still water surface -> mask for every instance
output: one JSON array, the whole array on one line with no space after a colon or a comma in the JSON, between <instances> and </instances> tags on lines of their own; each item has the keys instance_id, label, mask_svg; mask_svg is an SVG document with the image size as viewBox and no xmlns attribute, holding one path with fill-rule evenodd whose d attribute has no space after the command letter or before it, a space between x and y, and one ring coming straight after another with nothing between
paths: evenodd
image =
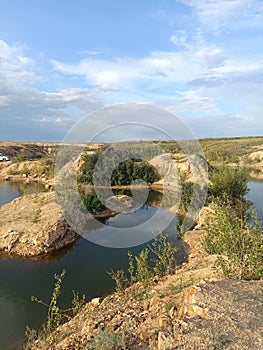
<instances>
[{"instance_id":1,"label":"still water surface","mask_svg":"<svg viewBox=\"0 0 263 350\"><path fill-rule=\"evenodd\" d=\"M30 301L31 296L34 295L43 300L48 301L54 284L53 275L66 269L66 276L64 281L60 301L66 308L72 298L72 290L86 294L88 299L106 294L114 289L114 284L105 271L112 269L125 269L127 265L127 251L130 250L135 254L145 246L142 245L128 249L108 248L94 244L84 239L80 238L71 249L63 252L52 261L46 262L40 262L21 259L10 259L0 256L0 350L14 350L19 348L27 324L31 327L38 328L45 318L46 310L41 306ZM135 221L143 216L147 220L157 209L149 204L134 213L127 216L119 215L109 220L108 225L122 226L124 221L130 220ZM25 188L19 184L0 183L0 206L24 194ZM249 182L250 191L247 196L256 205L260 219L263 221L263 182ZM176 236L176 218L166 229L174 240ZM31 193L40 189L35 185L26 190ZM152 200L160 194L151 193ZM166 209L162 209L164 216L169 215Z\"/></svg>"},{"instance_id":2,"label":"still water surface","mask_svg":"<svg viewBox=\"0 0 263 350\"><path fill-rule=\"evenodd\" d=\"M40 262L21 259L10 259L0 256L0 350L14 350L20 345L27 325L37 329L45 319L46 311L44 307L30 301L32 295L48 302L54 283L53 275L66 269L66 276L64 281L60 301L67 308L72 298L72 290L86 294L88 299L108 293L114 289L114 283L105 271L127 268L127 253L129 249L135 254L146 245L141 245L131 248L109 248L97 245L81 237L71 249L62 252L51 261L45 262ZM118 215L110 219L100 232L96 231L89 233L107 235L107 227L121 227L138 222L149 219L158 210L163 211L163 218L171 219L171 213L165 208L157 209L149 204L132 213ZM0 183L0 206L23 194L25 188L20 188L18 184ZM167 229L172 240L176 241L176 219L173 214L173 219ZM159 201L160 193L151 193L150 197L154 201ZM35 192L38 188L28 188L28 192Z\"/></svg>"}]
</instances>

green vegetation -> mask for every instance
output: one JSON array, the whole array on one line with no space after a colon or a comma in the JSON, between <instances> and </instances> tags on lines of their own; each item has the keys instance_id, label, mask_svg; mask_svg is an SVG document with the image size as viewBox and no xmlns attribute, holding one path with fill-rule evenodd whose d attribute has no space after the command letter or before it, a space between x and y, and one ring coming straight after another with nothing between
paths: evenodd
<instances>
[{"instance_id":1,"label":"green vegetation","mask_svg":"<svg viewBox=\"0 0 263 350\"><path fill-rule=\"evenodd\" d=\"M98 150L97 152L90 154L84 154L82 157L82 164L80 168L79 181L79 182L84 183L88 183L93 184L93 175L96 163L97 163L100 153Z\"/></svg>"},{"instance_id":2,"label":"green vegetation","mask_svg":"<svg viewBox=\"0 0 263 350\"><path fill-rule=\"evenodd\" d=\"M231 164L229 163L239 164L241 159L248 164L252 164L256 163L259 159L255 158L254 160L249 157L250 154L255 151L257 146L262 146L263 142L263 137L238 137L234 138L215 138L200 139L199 142L207 160L211 164ZM159 141L155 143L160 147L167 152L174 154L182 153L182 149L179 144L175 141ZM181 141L180 144L183 145L189 141Z\"/></svg>"},{"instance_id":3,"label":"green vegetation","mask_svg":"<svg viewBox=\"0 0 263 350\"><path fill-rule=\"evenodd\" d=\"M123 350L127 349L126 346L125 333L123 332L117 334L113 332L108 332L104 330L100 329L98 333L87 343L84 349L87 350Z\"/></svg>"},{"instance_id":4,"label":"green vegetation","mask_svg":"<svg viewBox=\"0 0 263 350\"><path fill-rule=\"evenodd\" d=\"M180 213L186 213L188 209L192 199L193 193L193 184L194 183L185 181L181 183L181 197L179 209Z\"/></svg>"},{"instance_id":5,"label":"green vegetation","mask_svg":"<svg viewBox=\"0 0 263 350\"><path fill-rule=\"evenodd\" d=\"M41 164L40 169L38 169L37 173L44 175L48 178L53 178L54 176L55 166L56 160L55 156L46 156L48 157L44 157L41 161Z\"/></svg>"},{"instance_id":6,"label":"green vegetation","mask_svg":"<svg viewBox=\"0 0 263 350\"><path fill-rule=\"evenodd\" d=\"M241 137L239 138L228 138L206 139L202 139L199 141L205 154L206 158L209 163L218 163L222 164L235 163L239 163L240 158L248 158L249 154L255 150L255 147L263 144L263 137Z\"/></svg>"},{"instance_id":7,"label":"green vegetation","mask_svg":"<svg viewBox=\"0 0 263 350\"><path fill-rule=\"evenodd\" d=\"M35 211L35 213L33 217L32 222L35 223L39 222L42 210L43 209L39 208Z\"/></svg>"},{"instance_id":8,"label":"green vegetation","mask_svg":"<svg viewBox=\"0 0 263 350\"><path fill-rule=\"evenodd\" d=\"M215 267L220 269L226 277L240 279L258 279L262 277L263 273L263 241L262 230L258 219L255 210L248 210L248 205L244 198L245 195L248 191L247 187L248 177L246 170L242 169L234 169L226 167L222 167L213 171L210 177L211 184L209 188L209 192L211 204L214 213L207 216L205 227L207 234L204 240L204 246L207 252L218 256Z\"/></svg>"},{"instance_id":9,"label":"green vegetation","mask_svg":"<svg viewBox=\"0 0 263 350\"><path fill-rule=\"evenodd\" d=\"M229 167L223 166L225 167L220 167L214 170L210 175L210 179L209 179L211 183L208 191L210 196L212 200L217 199L225 200L225 198L233 204L237 203L237 201L243 200L244 196L248 192L247 185L249 178L247 170L242 168L234 169Z\"/></svg>"},{"instance_id":10,"label":"green vegetation","mask_svg":"<svg viewBox=\"0 0 263 350\"><path fill-rule=\"evenodd\" d=\"M52 332L60 325L69 320L76 315L85 304L85 294L81 297L74 290L73 293L72 306L67 309L61 309L58 305L58 299L61 293L61 289L63 280L66 274L66 270L63 270L60 275L53 275L56 281L49 303L43 301L34 296L31 297L31 300L40 304L44 306L48 309L46 322L42 325L39 331L33 329L27 328L26 335L26 342L23 350L36 350L40 349L40 342L46 343L48 339L50 345L54 343L54 340L52 336Z\"/></svg>"},{"instance_id":11,"label":"green vegetation","mask_svg":"<svg viewBox=\"0 0 263 350\"><path fill-rule=\"evenodd\" d=\"M213 203L212 207L215 213L208 216L206 220L206 224L205 228L207 232L207 236L205 237L204 244L206 251L211 254L217 254L218 256L215 266L222 270L224 277L238 279L260 279L263 274L263 240L262 229L259 220L256 215L255 210L248 212L240 217L237 212L233 210L232 203L228 203L218 201Z\"/></svg>"},{"instance_id":12,"label":"green vegetation","mask_svg":"<svg viewBox=\"0 0 263 350\"><path fill-rule=\"evenodd\" d=\"M94 213L101 212L105 210L107 208L101 202L98 197L96 193L92 193L92 194L88 196L83 198L82 201L83 204L88 211Z\"/></svg>"},{"instance_id":13,"label":"green vegetation","mask_svg":"<svg viewBox=\"0 0 263 350\"><path fill-rule=\"evenodd\" d=\"M14 163L18 163L22 162L26 160L25 156L21 154L19 154L17 155L12 158L12 162Z\"/></svg>"},{"instance_id":14,"label":"green vegetation","mask_svg":"<svg viewBox=\"0 0 263 350\"><path fill-rule=\"evenodd\" d=\"M114 186L130 185L130 184L137 179L141 179L148 184L161 179L158 173L155 168L145 161L141 160L134 160L128 159L118 164L118 165L114 170L112 174L111 181L111 185Z\"/></svg>"},{"instance_id":15,"label":"green vegetation","mask_svg":"<svg viewBox=\"0 0 263 350\"><path fill-rule=\"evenodd\" d=\"M97 179L100 184L104 184L104 182L107 177L109 169L113 169L111 180L111 186L118 186L129 185L137 179L141 179L147 183L152 183L152 182L160 180L160 177L156 169L147 162L139 158L137 159L128 159L119 162L116 155L112 152L111 154L109 151L109 154L104 161L100 168L100 172ZM82 163L80 169L80 173L78 178L79 182L84 183L88 183L93 184L93 176L96 164L98 161L101 154L101 150L97 151L97 152L89 154L84 154L82 157ZM113 165L117 164L117 166Z\"/></svg>"},{"instance_id":16,"label":"green vegetation","mask_svg":"<svg viewBox=\"0 0 263 350\"><path fill-rule=\"evenodd\" d=\"M168 234L161 233L154 238L152 244L147 246L149 247L144 249L137 255L133 256L131 252L128 252L128 257L129 267L127 271L130 277L127 277L126 273L122 270L115 271L111 270L108 273L116 283L116 291L121 294L123 294L126 287L137 282L142 283L144 287L150 286L155 276L164 276L175 272L176 262L175 256L177 249L169 240Z\"/></svg>"}]
</instances>

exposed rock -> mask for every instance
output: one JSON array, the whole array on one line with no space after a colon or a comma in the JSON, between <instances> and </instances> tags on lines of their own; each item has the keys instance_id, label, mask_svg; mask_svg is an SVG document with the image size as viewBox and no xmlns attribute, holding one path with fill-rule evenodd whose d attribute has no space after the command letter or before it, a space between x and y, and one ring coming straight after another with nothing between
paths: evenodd
<instances>
[{"instance_id":1,"label":"exposed rock","mask_svg":"<svg viewBox=\"0 0 263 350\"><path fill-rule=\"evenodd\" d=\"M182 296L180 303L180 307L178 311L178 317L182 319L186 316L190 317L194 317L198 316L205 319L209 319L209 316L207 310L203 307L198 304L198 302L200 298L201 292L200 294L201 289L197 286L192 286L190 287L185 289Z\"/></svg>"},{"instance_id":2,"label":"exposed rock","mask_svg":"<svg viewBox=\"0 0 263 350\"><path fill-rule=\"evenodd\" d=\"M25 257L36 257L56 251L66 246L73 244L78 237L78 234L72 230L65 220L60 209L56 202L54 191L47 193L39 193L18 198L0 208L0 251L6 252L10 255Z\"/></svg>"},{"instance_id":3,"label":"exposed rock","mask_svg":"<svg viewBox=\"0 0 263 350\"><path fill-rule=\"evenodd\" d=\"M106 207L110 209L117 212L123 212L130 211L133 205L133 201L132 197L125 195L116 195L109 197L106 201Z\"/></svg>"},{"instance_id":4,"label":"exposed rock","mask_svg":"<svg viewBox=\"0 0 263 350\"><path fill-rule=\"evenodd\" d=\"M101 298L99 297L95 297L97 298L93 298L91 301L92 305L96 306L100 304Z\"/></svg>"},{"instance_id":5,"label":"exposed rock","mask_svg":"<svg viewBox=\"0 0 263 350\"><path fill-rule=\"evenodd\" d=\"M233 349L240 350L261 349L263 344L262 330L263 326L263 322L262 318L263 308L262 300L263 294L263 285L262 281L237 281L224 279L217 281L208 281L193 287L184 293L182 309L185 310L185 301L188 305L188 309L186 314L181 313L183 320L182 322L178 321L176 329L177 339L175 343L175 348L182 349ZM204 317L203 310L209 317Z\"/></svg>"},{"instance_id":6,"label":"exposed rock","mask_svg":"<svg viewBox=\"0 0 263 350\"><path fill-rule=\"evenodd\" d=\"M158 346L157 344L158 350L165 350L174 349L175 341L173 336L166 332L160 331L158 334Z\"/></svg>"}]
</instances>

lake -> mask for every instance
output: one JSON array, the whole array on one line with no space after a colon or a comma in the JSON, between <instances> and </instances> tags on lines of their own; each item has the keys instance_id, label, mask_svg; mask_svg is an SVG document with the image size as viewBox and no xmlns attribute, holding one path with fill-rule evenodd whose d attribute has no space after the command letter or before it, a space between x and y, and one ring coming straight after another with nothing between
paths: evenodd
<instances>
[{"instance_id":1,"label":"lake","mask_svg":"<svg viewBox=\"0 0 263 350\"><path fill-rule=\"evenodd\" d=\"M1 350L14 350L19 348L27 325L37 329L45 319L46 309L42 306L30 301L32 295L48 302L54 283L53 275L66 269L66 276L62 286L61 305L67 307L72 297L72 290L86 294L87 299L98 296L102 296L114 290L114 283L105 271L112 269L127 269L127 253L129 249L135 254L142 249L145 245L129 248L109 248L97 245L81 237L72 248L61 252L52 261L42 262L19 259L10 259L0 256L0 311L0 338ZM42 189L36 184L25 188L24 184L0 182L0 206L25 193L32 193ZM157 209L149 204L126 216L122 214L108 220L108 226L122 227L128 220L134 221L150 217L154 214ZM263 222L263 182L249 182L250 191L247 196L257 207L260 218ZM176 217L168 227L166 231L170 234L171 239L176 240ZM157 199L161 194L151 192L151 200ZM163 208L163 215L171 215L167 209ZM180 255L177 260L183 261ZM107 228L105 226L103 233Z\"/></svg>"},{"instance_id":2,"label":"lake","mask_svg":"<svg viewBox=\"0 0 263 350\"><path fill-rule=\"evenodd\" d=\"M32 261L24 259L0 257L0 308L1 312L0 319L0 338L1 350L13 350L18 348L24 336L26 325L37 329L45 319L47 309L42 306L30 300L32 295L48 302L54 283L53 274L59 274L65 268L66 276L63 283L62 294L60 300L62 305L68 307L72 297L72 290L86 294L87 299L98 296L102 296L114 290L114 283L106 271L128 268L127 254L128 250L136 254L147 245L143 244L130 248L109 248L95 244L81 237L71 249L63 250L51 260L46 262ZM104 228L94 231L90 230L89 234L106 236L108 227L126 227L130 223L133 227L133 223L147 220L152 217L157 210L161 210L163 219L169 218L170 225L166 228L171 240L176 241L176 217L165 208L158 208L151 206L150 202L160 200L160 193L152 191L149 194L150 201L137 211L125 214L121 214L107 220L107 224ZM0 182L0 206L27 192L32 193L40 189L35 185L25 188L23 184ZM134 227L134 234L139 236L139 230ZM178 255L178 263L182 262L182 256ZM158 227L155 232L159 232Z\"/></svg>"}]
</instances>

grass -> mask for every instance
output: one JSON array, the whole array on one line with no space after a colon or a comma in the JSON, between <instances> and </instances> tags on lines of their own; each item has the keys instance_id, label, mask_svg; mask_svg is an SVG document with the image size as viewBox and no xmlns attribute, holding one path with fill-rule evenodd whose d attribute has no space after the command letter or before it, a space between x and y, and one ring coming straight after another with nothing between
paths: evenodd
<instances>
[{"instance_id":1,"label":"grass","mask_svg":"<svg viewBox=\"0 0 263 350\"><path fill-rule=\"evenodd\" d=\"M224 164L234 163L238 164L241 157L248 163L255 163L257 159L253 160L250 160L249 155L255 151L255 147L263 145L263 137L238 137L234 138L212 138L200 139L199 142L201 146L207 160L212 164L217 163ZM176 141L157 141L158 145L165 151L174 154L178 154L183 152L180 147Z\"/></svg>"}]
</instances>

